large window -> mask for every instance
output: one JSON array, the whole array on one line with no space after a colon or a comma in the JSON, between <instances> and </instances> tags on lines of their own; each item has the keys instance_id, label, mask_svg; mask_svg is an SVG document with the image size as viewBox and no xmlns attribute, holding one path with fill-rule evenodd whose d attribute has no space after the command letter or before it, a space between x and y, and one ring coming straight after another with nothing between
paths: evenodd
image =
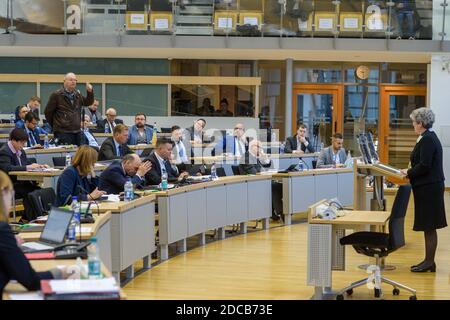
<instances>
[{"instance_id":1,"label":"large window","mask_svg":"<svg viewBox=\"0 0 450 320\"><path fill-rule=\"evenodd\" d=\"M29 98L36 95L36 83L0 83L0 98L1 96L0 105L0 114L8 114L14 112L17 106L22 105L27 103Z\"/></svg>"},{"instance_id":2,"label":"large window","mask_svg":"<svg viewBox=\"0 0 450 320\"><path fill-rule=\"evenodd\" d=\"M128 116L133 116L139 112L143 112L147 115L152 116L168 116L167 93L167 85L129 84L106 84L106 107L114 107L119 115Z\"/></svg>"}]
</instances>

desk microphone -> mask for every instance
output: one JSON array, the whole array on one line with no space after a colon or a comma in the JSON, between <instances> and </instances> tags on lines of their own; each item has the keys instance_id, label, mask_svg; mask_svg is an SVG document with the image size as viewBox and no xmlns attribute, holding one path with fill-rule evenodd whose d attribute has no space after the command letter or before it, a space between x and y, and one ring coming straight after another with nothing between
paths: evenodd
<instances>
[{"instance_id":1,"label":"desk microphone","mask_svg":"<svg viewBox=\"0 0 450 320\"><path fill-rule=\"evenodd\" d=\"M91 204L91 200L95 203L97 207L97 212L98 216L100 215L100 211L99 206L97 200L96 200L92 198L89 201L90 195L89 197L89 192L80 185L78 185L79 190L79 194L81 194L83 192L87 195L88 205L88 206L85 212L85 215L89 215L88 214ZM80 200L81 202L81 197Z\"/></svg>"}]
</instances>

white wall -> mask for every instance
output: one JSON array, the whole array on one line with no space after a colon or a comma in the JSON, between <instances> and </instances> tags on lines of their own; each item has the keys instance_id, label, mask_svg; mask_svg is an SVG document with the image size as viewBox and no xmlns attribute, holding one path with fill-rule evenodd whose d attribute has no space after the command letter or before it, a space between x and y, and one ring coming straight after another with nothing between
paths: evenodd
<instances>
[{"instance_id":1,"label":"white wall","mask_svg":"<svg viewBox=\"0 0 450 320\"><path fill-rule=\"evenodd\" d=\"M433 127L436 133L439 137L443 147L444 157L444 161L443 166L446 179L446 187L450 187L450 63L447 65L446 61L450 61L450 56L433 55L431 63L430 82L429 90L430 106L435 113L436 117L436 121Z\"/></svg>"}]
</instances>

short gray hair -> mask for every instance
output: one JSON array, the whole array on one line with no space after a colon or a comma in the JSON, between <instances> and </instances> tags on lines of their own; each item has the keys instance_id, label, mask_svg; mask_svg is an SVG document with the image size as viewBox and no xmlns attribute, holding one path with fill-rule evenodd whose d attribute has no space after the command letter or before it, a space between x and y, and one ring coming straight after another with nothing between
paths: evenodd
<instances>
[{"instance_id":1,"label":"short gray hair","mask_svg":"<svg viewBox=\"0 0 450 320\"><path fill-rule=\"evenodd\" d=\"M417 123L421 123L424 128L428 129L432 127L434 122L435 122L435 115L433 111L429 108L425 107L421 107L412 111L411 115L410 113L410 118Z\"/></svg>"}]
</instances>

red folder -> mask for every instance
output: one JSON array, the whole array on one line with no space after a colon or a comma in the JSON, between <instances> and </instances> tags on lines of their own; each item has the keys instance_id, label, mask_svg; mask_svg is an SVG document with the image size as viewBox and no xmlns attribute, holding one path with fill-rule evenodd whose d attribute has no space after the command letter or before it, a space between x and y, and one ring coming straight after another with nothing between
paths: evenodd
<instances>
[{"instance_id":1,"label":"red folder","mask_svg":"<svg viewBox=\"0 0 450 320\"><path fill-rule=\"evenodd\" d=\"M55 259L55 253L53 252L36 252L34 253L25 253L25 257L29 260L38 260L51 259Z\"/></svg>"}]
</instances>

